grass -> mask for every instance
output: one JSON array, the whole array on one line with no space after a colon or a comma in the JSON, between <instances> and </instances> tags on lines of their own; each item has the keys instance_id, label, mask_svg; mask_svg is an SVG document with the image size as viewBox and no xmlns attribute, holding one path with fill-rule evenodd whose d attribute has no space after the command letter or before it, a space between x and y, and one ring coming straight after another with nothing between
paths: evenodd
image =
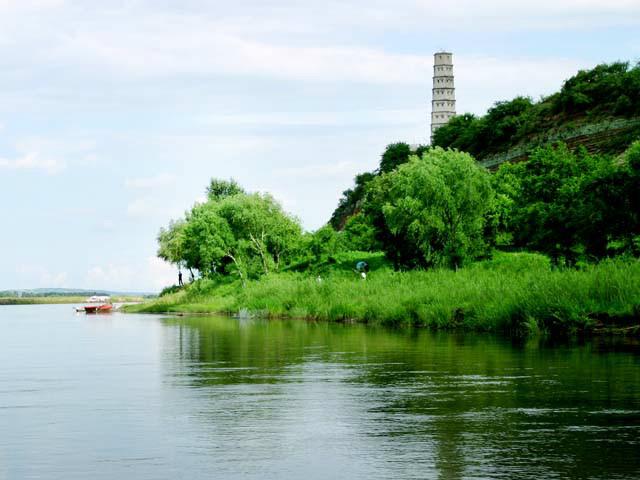
<instances>
[{"instance_id":1,"label":"grass","mask_svg":"<svg viewBox=\"0 0 640 480\"><path fill-rule=\"evenodd\" d=\"M407 325L440 328L459 328L482 331L503 331L519 337L537 331L555 334L611 328L632 328L640 322L640 261L633 259L608 260L581 270L553 269L545 256L527 253L497 253L492 260L475 263L458 271L444 270L393 272L380 256L351 253L320 265L308 273L288 272L270 275L248 283L243 289L237 281L201 280L176 293L127 309L136 312L237 313L243 310L258 315L277 317L297 317L334 321L358 321L389 325ZM351 268L355 257L366 260L374 267L366 280L361 280Z\"/></svg>"}]
</instances>

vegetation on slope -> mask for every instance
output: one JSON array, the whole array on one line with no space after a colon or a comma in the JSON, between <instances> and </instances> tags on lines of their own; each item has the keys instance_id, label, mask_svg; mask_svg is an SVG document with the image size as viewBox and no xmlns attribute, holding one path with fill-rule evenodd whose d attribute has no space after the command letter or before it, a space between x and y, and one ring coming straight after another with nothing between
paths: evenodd
<instances>
[{"instance_id":1,"label":"vegetation on slope","mask_svg":"<svg viewBox=\"0 0 640 480\"><path fill-rule=\"evenodd\" d=\"M572 149L581 146L588 146L590 153L612 155L620 154L635 140L640 139L640 65L632 66L627 62L600 65L591 70L581 71L566 81L559 92L536 102L526 97L517 97L513 100L497 102L482 118L468 113L453 117L448 124L438 129L433 138L433 145L468 152L479 161L488 161L487 166L494 167L506 160L525 160L536 147L543 147L558 141L565 141ZM368 184L378 176L391 171L409 160L410 155L420 156L429 148L421 144L413 150L408 144L400 142L388 145L376 170L356 175L354 187L344 191L329 223L337 230L345 229L350 218L362 211Z\"/></svg>"},{"instance_id":2,"label":"vegetation on slope","mask_svg":"<svg viewBox=\"0 0 640 480\"><path fill-rule=\"evenodd\" d=\"M592 123L606 118L619 117L629 118L640 117L640 64L633 66L625 62L599 65L593 69L581 71L566 81L559 92L536 102L527 97L518 97L510 101L497 102L482 118L471 114L465 114L454 117L447 124L436 131L433 138L433 145L445 148L452 148L468 152L480 160L493 153L503 152L516 145L556 129L583 123ZM617 153L629 144L631 139L621 142L611 144L612 151L603 153ZM640 128L634 135L640 134Z\"/></svg>"}]
</instances>

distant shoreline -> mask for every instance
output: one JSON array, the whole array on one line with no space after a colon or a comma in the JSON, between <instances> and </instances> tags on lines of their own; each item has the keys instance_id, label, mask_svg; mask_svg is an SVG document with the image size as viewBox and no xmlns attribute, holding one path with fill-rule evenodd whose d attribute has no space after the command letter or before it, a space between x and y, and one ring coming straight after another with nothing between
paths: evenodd
<instances>
[{"instance_id":1,"label":"distant shoreline","mask_svg":"<svg viewBox=\"0 0 640 480\"><path fill-rule=\"evenodd\" d=\"M68 304L85 303L87 298L84 296L63 296L58 295L54 296L44 296L4 297L0 297L0 306L15 305L57 304ZM145 299L143 297L129 296L116 296L111 298L112 302L120 303L141 302Z\"/></svg>"}]
</instances>

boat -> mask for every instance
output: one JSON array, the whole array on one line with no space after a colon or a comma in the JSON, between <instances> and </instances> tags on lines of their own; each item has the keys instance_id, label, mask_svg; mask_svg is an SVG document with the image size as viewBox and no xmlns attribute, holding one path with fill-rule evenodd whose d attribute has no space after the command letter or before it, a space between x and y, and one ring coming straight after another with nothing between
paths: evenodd
<instances>
[{"instance_id":1,"label":"boat","mask_svg":"<svg viewBox=\"0 0 640 480\"><path fill-rule=\"evenodd\" d=\"M113 306L111 302L110 297L106 296L93 296L86 299L86 305L78 307L75 307L75 311L81 313L93 314L100 313L108 313L113 310Z\"/></svg>"},{"instance_id":2,"label":"boat","mask_svg":"<svg viewBox=\"0 0 640 480\"><path fill-rule=\"evenodd\" d=\"M110 304L103 304L101 305L89 305L84 307L85 314L86 313L107 313L112 311L112 305Z\"/></svg>"}]
</instances>

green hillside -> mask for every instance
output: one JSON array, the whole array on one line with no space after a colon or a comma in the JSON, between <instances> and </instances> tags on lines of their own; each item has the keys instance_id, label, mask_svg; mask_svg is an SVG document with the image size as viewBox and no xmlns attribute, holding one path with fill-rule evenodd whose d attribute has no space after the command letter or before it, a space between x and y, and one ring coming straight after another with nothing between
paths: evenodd
<instances>
[{"instance_id":1,"label":"green hillside","mask_svg":"<svg viewBox=\"0 0 640 480\"><path fill-rule=\"evenodd\" d=\"M495 169L500 163L524 160L535 147L558 141L564 142L572 149L583 146L591 153L618 154L624 151L633 140L640 138L640 63L632 67L627 61L608 64L602 64L590 70L581 71L564 82L560 91L537 102L527 97L518 97L510 101L498 101L484 116L478 117L468 113L454 117L448 124L438 129L433 138L433 145L469 152L486 167Z\"/></svg>"},{"instance_id":2,"label":"green hillside","mask_svg":"<svg viewBox=\"0 0 640 480\"><path fill-rule=\"evenodd\" d=\"M480 117L467 113L452 118L448 124L438 129L433 138L433 145L468 152L484 167L494 170L504 163L516 163L527 159L536 148L562 142L573 152L583 146L588 153L595 155L617 156L625 151L633 141L640 139L640 64L633 66L625 62L599 65L590 70L581 71L564 82L559 92L535 102L529 97L517 97L512 100L496 102L486 115ZM420 156L430 147L423 145L413 147L403 142L388 145L380 160L379 169L355 176L355 186L344 191L329 222L332 227L341 231L349 228L349 223L362 209L368 185L378 176L391 171L409 160L410 155Z\"/></svg>"}]
</instances>

